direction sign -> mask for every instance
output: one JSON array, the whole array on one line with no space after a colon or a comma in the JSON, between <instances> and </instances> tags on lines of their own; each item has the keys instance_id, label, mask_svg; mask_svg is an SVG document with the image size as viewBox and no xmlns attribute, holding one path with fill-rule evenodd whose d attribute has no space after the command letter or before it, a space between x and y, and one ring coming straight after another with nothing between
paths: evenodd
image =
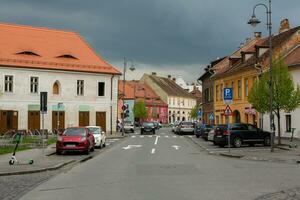
<instances>
[{"instance_id":1,"label":"direction sign","mask_svg":"<svg viewBox=\"0 0 300 200\"><path fill-rule=\"evenodd\" d=\"M225 116L229 116L232 115L232 111L229 105L228 104L225 108L224 113Z\"/></svg>"}]
</instances>

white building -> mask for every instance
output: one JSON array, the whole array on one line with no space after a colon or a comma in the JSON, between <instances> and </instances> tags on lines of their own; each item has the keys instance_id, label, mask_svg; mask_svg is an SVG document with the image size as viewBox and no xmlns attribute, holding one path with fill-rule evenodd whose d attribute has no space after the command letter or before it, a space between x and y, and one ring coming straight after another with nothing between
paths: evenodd
<instances>
[{"instance_id":1,"label":"white building","mask_svg":"<svg viewBox=\"0 0 300 200\"><path fill-rule=\"evenodd\" d=\"M196 103L196 98L178 85L176 84L174 80L169 77L168 78L162 77L157 76L156 73L152 73L152 75L144 74L142 78L141 77L141 81L147 83L166 104L168 104L168 119L169 123L177 121L188 121L192 120L190 116L191 110L195 107Z\"/></svg>"},{"instance_id":2,"label":"white building","mask_svg":"<svg viewBox=\"0 0 300 200\"><path fill-rule=\"evenodd\" d=\"M280 114L281 136L286 137L291 137L292 133L291 132L292 128L295 128L294 137L299 138L300 138L300 108L298 108L292 112L288 113L282 111ZM285 55L285 61L288 66L293 79L296 86L300 86L300 42L296 47L292 48L292 50ZM270 130L269 118L269 114L268 113L264 115L263 116L263 126L265 130ZM274 118L275 122L276 130L276 136L278 133L278 128L276 114Z\"/></svg>"},{"instance_id":3,"label":"white building","mask_svg":"<svg viewBox=\"0 0 300 200\"><path fill-rule=\"evenodd\" d=\"M106 62L93 51L90 47L77 33L43 28L4 24L0 24L0 86L1 90L0 97L0 132L2 134L11 129L26 130L42 129L42 119L40 111L40 92L48 92L48 110L45 115L44 128L50 130L59 128L63 129L70 126L100 125L107 131L115 131L116 127L117 113L117 97L118 77L121 73Z\"/></svg>"},{"instance_id":4,"label":"white building","mask_svg":"<svg viewBox=\"0 0 300 200\"><path fill-rule=\"evenodd\" d=\"M190 84L185 81L180 74L176 79L175 77L175 80L176 84L180 86L182 88L188 91L189 93L193 91L195 88L202 92L202 86L199 84L195 82Z\"/></svg>"}]
</instances>

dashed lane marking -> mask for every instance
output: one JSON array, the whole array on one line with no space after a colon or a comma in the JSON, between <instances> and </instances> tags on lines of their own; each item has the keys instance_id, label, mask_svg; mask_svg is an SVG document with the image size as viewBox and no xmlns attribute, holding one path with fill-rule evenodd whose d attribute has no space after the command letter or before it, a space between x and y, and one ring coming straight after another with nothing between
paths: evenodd
<instances>
[{"instance_id":1,"label":"dashed lane marking","mask_svg":"<svg viewBox=\"0 0 300 200\"><path fill-rule=\"evenodd\" d=\"M140 138L144 138L143 134L142 136L141 134Z\"/></svg>"},{"instance_id":2,"label":"dashed lane marking","mask_svg":"<svg viewBox=\"0 0 300 200\"><path fill-rule=\"evenodd\" d=\"M174 136L171 137L176 138L178 137L174 135Z\"/></svg>"},{"instance_id":3,"label":"dashed lane marking","mask_svg":"<svg viewBox=\"0 0 300 200\"><path fill-rule=\"evenodd\" d=\"M151 154L154 154L155 153L155 149L154 147L151 151Z\"/></svg>"},{"instance_id":4,"label":"dashed lane marking","mask_svg":"<svg viewBox=\"0 0 300 200\"><path fill-rule=\"evenodd\" d=\"M149 135L148 138L152 138L152 135Z\"/></svg>"},{"instance_id":5,"label":"dashed lane marking","mask_svg":"<svg viewBox=\"0 0 300 200\"><path fill-rule=\"evenodd\" d=\"M167 135L165 135L165 138L169 138L169 136Z\"/></svg>"},{"instance_id":6,"label":"dashed lane marking","mask_svg":"<svg viewBox=\"0 0 300 200\"><path fill-rule=\"evenodd\" d=\"M154 144L155 145L157 145L159 136L156 136L156 138Z\"/></svg>"},{"instance_id":7,"label":"dashed lane marking","mask_svg":"<svg viewBox=\"0 0 300 200\"><path fill-rule=\"evenodd\" d=\"M134 138L137 136L134 135L130 137Z\"/></svg>"}]
</instances>

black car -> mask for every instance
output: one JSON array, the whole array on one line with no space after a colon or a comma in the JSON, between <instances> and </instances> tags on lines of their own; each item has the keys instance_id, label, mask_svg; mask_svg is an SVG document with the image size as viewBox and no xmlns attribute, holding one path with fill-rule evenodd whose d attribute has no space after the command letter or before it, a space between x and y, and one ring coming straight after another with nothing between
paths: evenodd
<instances>
[{"instance_id":1,"label":"black car","mask_svg":"<svg viewBox=\"0 0 300 200\"><path fill-rule=\"evenodd\" d=\"M263 144L266 146L270 146L270 137L271 133L266 131L264 131L250 124L238 123L234 123L236 124L230 124L228 129L227 125L220 125L216 126L215 130L214 141L215 144L221 146L219 147L223 147L228 144L228 137L230 133L230 144L234 146L235 147L240 147L244 144L246 144L253 145L258 143Z\"/></svg>"},{"instance_id":2,"label":"black car","mask_svg":"<svg viewBox=\"0 0 300 200\"><path fill-rule=\"evenodd\" d=\"M150 133L155 134L155 128L156 130L155 125L153 122L143 122L142 126L141 127L141 135L144 133Z\"/></svg>"},{"instance_id":3,"label":"black car","mask_svg":"<svg viewBox=\"0 0 300 200\"><path fill-rule=\"evenodd\" d=\"M154 121L152 122L154 125L156 130L157 128L157 131L160 127L158 122Z\"/></svg>"},{"instance_id":4,"label":"black car","mask_svg":"<svg viewBox=\"0 0 300 200\"><path fill-rule=\"evenodd\" d=\"M213 129L213 126L212 125L204 124L199 124L201 123L197 124L197 125L195 129L195 134L198 139L201 136L203 139L207 140L208 135L209 131Z\"/></svg>"}]
</instances>

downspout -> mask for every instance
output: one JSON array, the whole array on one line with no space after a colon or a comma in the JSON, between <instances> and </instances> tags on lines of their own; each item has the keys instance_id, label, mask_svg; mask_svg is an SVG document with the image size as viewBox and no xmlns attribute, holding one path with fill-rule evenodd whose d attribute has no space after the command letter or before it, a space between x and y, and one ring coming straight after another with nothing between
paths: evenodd
<instances>
[{"instance_id":1,"label":"downspout","mask_svg":"<svg viewBox=\"0 0 300 200\"><path fill-rule=\"evenodd\" d=\"M111 136L113 131L112 130L113 119L112 115L113 111L112 112L113 102L113 79L115 75L113 74L111 78L111 93L110 98L111 96L110 107L110 132ZM118 105L117 108L118 110Z\"/></svg>"}]
</instances>

